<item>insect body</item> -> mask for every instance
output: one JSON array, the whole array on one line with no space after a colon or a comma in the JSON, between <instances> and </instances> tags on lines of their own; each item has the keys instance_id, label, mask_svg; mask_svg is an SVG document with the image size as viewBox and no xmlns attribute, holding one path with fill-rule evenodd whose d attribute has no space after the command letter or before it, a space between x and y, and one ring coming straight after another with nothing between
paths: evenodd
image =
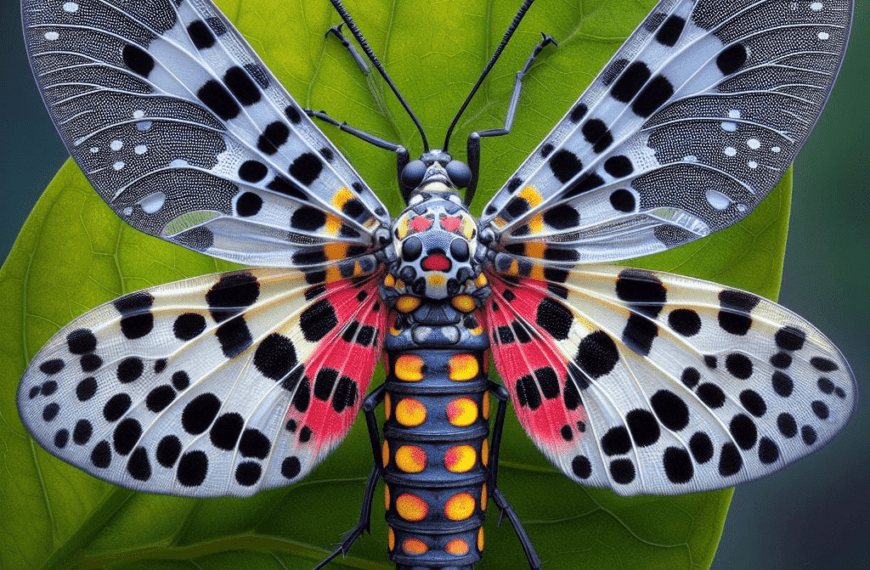
<instances>
[{"instance_id":1,"label":"insect body","mask_svg":"<svg viewBox=\"0 0 870 570\"><path fill-rule=\"evenodd\" d=\"M35 356L20 384L17 404L26 427L49 452L107 481L143 491L201 497L248 494L301 481L342 439L362 407L376 461L368 482L360 522L328 560L347 549L366 528L375 484L385 479L390 555L399 568L473 568L484 548L481 527L489 498L510 519L533 568L541 567L529 538L498 486L497 460L507 399L535 444L570 480L627 495L685 493L726 487L773 472L822 446L844 426L856 402L856 383L843 356L816 328L787 310L753 294L685 277L605 263L669 249L700 238L743 219L770 191L801 145L822 107L846 47L850 2L742 2L663 0L533 153L474 219L458 195L477 188L481 138L508 134L524 75L547 38L520 74L504 128L470 135L468 167L443 150L428 149L414 162L403 148L342 125L368 142L396 151L406 210L391 221L384 205L288 94L224 17L205 0L167 0L159 3L23 0L28 51L44 98L67 146L107 204L131 226L184 247L258 268L195 278L126 295L69 323ZM373 369L384 353L387 381L365 396ZM504 382L502 386L487 379L488 349ZM373 409L383 402L386 418L382 443ZM495 53L499 54L531 2L526 2ZM353 25L349 27L378 70L384 72ZM489 398L499 401L490 435Z\"/></svg>"}]
</instances>

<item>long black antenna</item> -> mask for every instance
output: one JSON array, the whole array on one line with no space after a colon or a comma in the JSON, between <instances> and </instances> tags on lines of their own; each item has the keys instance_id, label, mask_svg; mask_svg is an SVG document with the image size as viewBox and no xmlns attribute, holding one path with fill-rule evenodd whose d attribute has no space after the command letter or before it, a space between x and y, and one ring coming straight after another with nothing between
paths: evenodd
<instances>
[{"instance_id":1,"label":"long black antenna","mask_svg":"<svg viewBox=\"0 0 870 570\"><path fill-rule=\"evenodd\" d=\"M359 29L343 5L340 0L330 0L333 6L341 17L371 62L387 83L416 126L421 135L424 151L430 151L427 138L421 124L406 102L370 47Z\"/></svg>"},{"instance_id":2,"label":"long black antenna","mask_svg":"<svg viewBox=\"0 0 870 570\"><path fill-rule=\"evenodd\" d=\"M451 135L460 118L478 89L496 62L526 13L535 0L525 0L506 31L498 47L497 47L490 60L457 113L447 131L443 147L443 151L447 152Z\"/></svg>"}]
</instances>

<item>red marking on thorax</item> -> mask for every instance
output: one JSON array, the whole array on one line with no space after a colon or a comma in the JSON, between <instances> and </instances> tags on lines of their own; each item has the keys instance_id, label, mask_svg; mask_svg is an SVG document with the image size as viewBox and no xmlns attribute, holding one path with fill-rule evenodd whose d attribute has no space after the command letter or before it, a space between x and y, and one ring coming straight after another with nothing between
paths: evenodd
<instances>
[{"instance_id":1,"label":"red marking on thorax","mask_svg":"<svg viewBox=\"0 0 870 570\"><path fill-rule=\"evenodd\" d=\"M422 269L429 271L446 271L450 269L451 263L449 259L443 255L439 254L435 254L425 257L421 263Z\"/></svg>"},{"instance_id":2,"label":"red marking on thorax","mask_svg":"<svg viewBox=\"0 0 870 570\"><path fill-rule=\"evenodd\" d=\"M445 217L441 219L441 224L444 229L450 232L455 232L461 223L461 218L457 216L453 216L449 217Z\"/></svg>"},{"instance_id":3,"label":"red marking on thorax","mask_svg":"<svg viewBox=\"0 0 870 570\"><path fill-rule=\"evenodd\" d=\"M418 216L410 220L410 224L414 231L419 232L423 231L430 228L433 222L429 219L423 216Z\"/></svg>"}]
</instances>

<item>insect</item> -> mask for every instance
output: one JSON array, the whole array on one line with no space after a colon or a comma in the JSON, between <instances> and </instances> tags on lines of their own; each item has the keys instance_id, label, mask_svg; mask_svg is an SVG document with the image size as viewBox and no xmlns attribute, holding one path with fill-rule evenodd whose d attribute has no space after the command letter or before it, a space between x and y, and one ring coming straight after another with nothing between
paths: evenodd
<instances>
[{"instance_id":1,"label":"insect","mask_svg":"<svg viewBox=\"0 0 870 570\"><path fill-rule=\"evenodd\" d=\"M363 406L375 459L359 524L335 555L346 550L363 530L377 479L387 481L390 556L399 567L472 567L481 556L480 526L490 497L515 526L531 567L540 567L531 542L496 482L500 432L508 398L533 441L566 476L584 485L613 488L619 494L674 494L726 487L770 473L820 447L845 424L855 403L856 387L847 363L825 337L803 319L755 295L689 278L605 264L685 244L744 218L769 192L799 148L821 110L844 50L851 6L846 2L799 2L784 17L777 2L761 2L736 10L721 3L664 2L657 6L581 98L475 219L465 207L477 185L480 144L470 138L468 166L428 146L417 161L377 138L367 140L399 152L399 183L409 207L395 219L222 16L207 2L124 3L24 1L29 52L45 99L66 143L108 205L132 227L204 253L260 268L202 277L126 295L71 322L36 355L18 390L20 415L36 439L55 455L105 480L144 491L197 496L250 495L261 489L298 482L338 444ZM388 380L366 397L371 371L383 352ZM487 351L491 350L504 385L487 380ZM386 413L383 444L371 408L383 403ZM490 437L488 399L499 400ZM507 128L481 132L482 137L506 135Z\"/></svg>"}]
</instances>

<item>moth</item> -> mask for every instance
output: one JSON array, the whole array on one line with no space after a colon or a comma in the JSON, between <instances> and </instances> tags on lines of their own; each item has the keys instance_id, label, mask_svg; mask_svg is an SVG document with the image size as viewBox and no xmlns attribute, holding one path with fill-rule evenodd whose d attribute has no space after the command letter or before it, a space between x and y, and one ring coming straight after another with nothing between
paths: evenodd
<instances>
[{"instance_id":1,"label":"moth","mask_svg":"<svg viewBox=\"0 0 870 570\"><path fill-rule=\"evenodd\" d=\"M64 142L101 197L123 221L147 234L251 269L189 279L130 293L79 317L59 331L34 358L19 384L18 407L27 429L50 453L106 481L145 492L201 497L242 496L300 481L339 444L362 409L374 457L359 522L324 563L347 551L367 528L376 484L385 480L389 556L398 568L473 568L484 551L482 525L490 499L513 526L532 569L542 567L532 542L498 485L498 457L508 400L531 440L569 480L626 495L687 493L728 487L766 475L820 448L844 426L855 406L858 388L847 362L827 338L804 319L755 294L682 276L610 264L678 247L741 221L760 203L783 175L820 114L844 54L851 14L851 2L662 0L560 121L487 203L479 219L469 213L487 137L508 136L525 73L552 39L545 37L520 73L503 128L478 131L467 139L467 164L450 154L448 134L441 148L430 147L421 127L422 152L414 161L406 149L298 105L224 16L205 0L164 0L156 2L23 0L24 24L29 56L43 97ZM397 154L398 187L408 206L395 217L308 115ZM391 82L340 2L332 1L372 65ZM522 6L491 61L495 60L532 3ZM372 372L382 358L387 382L369 391ZM488 379L490 352L503 383ZM385 408L383 427L374 418L377 406Z\"/></svg>"}]
</instances>

